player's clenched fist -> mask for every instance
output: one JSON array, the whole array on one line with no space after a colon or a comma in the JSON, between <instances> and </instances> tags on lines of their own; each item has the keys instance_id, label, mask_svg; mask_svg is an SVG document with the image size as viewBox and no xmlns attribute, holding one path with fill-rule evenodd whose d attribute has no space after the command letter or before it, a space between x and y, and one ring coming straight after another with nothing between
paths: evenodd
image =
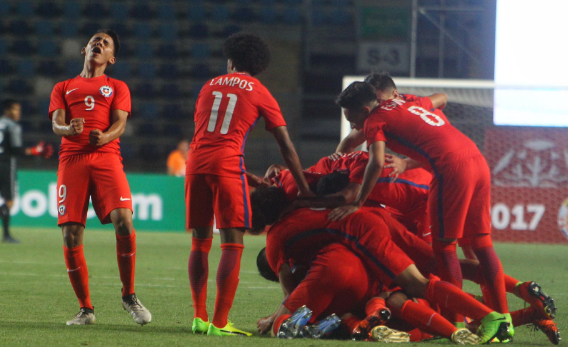
<instances>
[{"instance_id":1,"label":"player's clenched fist","mask_svg":"<svg viewBox=\"0 0 568 347\"><path fill-rule=\"evenodd\" d=\"M82 133L85 121L84 118L75 118L70 120L69 130L71 131L71 135L77 135Z\"/></svg>"},{"instance_id":2,"label":"player's clenched fist","mask_svg":"<svg viewBox=\"0 0 568 347\"><path fill-rule=\"evenodd\" d=\"M89 144L97 146L101 146L107 143L105 134L100 130L99 129L95 129L90 131L89 136Z\"/></svg>"}]
</instances>

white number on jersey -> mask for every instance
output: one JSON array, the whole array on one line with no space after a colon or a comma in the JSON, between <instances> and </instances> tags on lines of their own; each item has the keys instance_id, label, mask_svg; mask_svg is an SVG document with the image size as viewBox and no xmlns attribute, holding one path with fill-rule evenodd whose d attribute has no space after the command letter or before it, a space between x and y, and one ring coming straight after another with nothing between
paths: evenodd
<instances>
[{"instance_id":1,"label":"white number on jersey","mask_svg":"<svg viewBox=\"0 0 568 347\"><path fill-rule=\"evenodd\" d=\"M408 108L408 111L416 115L417 115L428 124L432 126L441 126L445 124L445 122L442 118L435 114L428 111L421 107L417 106L412 106Z\"/></svg>"},{"instance_id":2,"label":"white number on jersey","mask_svg":"<svg viewBox=\"0 0 568 347\"><path fill-rule=\"evenodd\" d=\"M66 185L60 185L59 189L58 190L58 195L60 199L60 200L57 202L62 203L65 201L67 193L66 190Z\"/></svg>"},{"instance_id":3,"label":"white number on jersey","mask_svg":"<svg viewBox=\"0 0 568 347\"><path fill-rule=\"evenodd\" d=\"M229 100L225 113L220 131L221 134L228 134L229 127L237 101L237 95L229 93L227 96ZM223 96L223 93L216 91L211 92L215 97L211 111L210 118L207 129L210 133L215 131L216 124L218 116L218 113Z\"/></svg>"},{"instance_id":4,"label":"white number on jersey","mask_svg":"<svg viewBox=\"0 0 568 347\"><path fill-rule=\"evenodd\" d=\"M87 106L86 110L93 110L95 106L95 100L93 96L86 96L85 100L84 101L86 106Z\"/></svg>"}]
</instances>

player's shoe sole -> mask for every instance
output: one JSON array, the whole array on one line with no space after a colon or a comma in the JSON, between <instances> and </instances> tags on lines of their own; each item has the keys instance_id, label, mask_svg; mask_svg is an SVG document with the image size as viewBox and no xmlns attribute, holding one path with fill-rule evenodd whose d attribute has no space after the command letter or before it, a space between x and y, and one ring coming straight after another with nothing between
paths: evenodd
<instances>
[{"instance_id":1,"label":"player's shoe sole","mask_svg":"<svg viewBox=\"0 0 568 347\"><path fill-rule=\"evenodd\" d=\"M290 317L283 322L279 328L277 335L278 338L288 339L292 339L298 337L299 332L301 331L310 319L312 315L312 311L310 310L304 305L296 310Z\"/></svg>"},{"instance_id":2,"label":"player's shoe sole","mask_svg":"<svg viewBox=\"0 0 568 347\"><path fill-rule=\"evenodd\" d=\"M369 335L372 341L382 342L389 343L405 343L410 342L410 334L391 329L386 326L381 325L373 328Z\"/></svg>"},{"instance_id":3,"label":"player's shoe sole","mask_svg":"<svg viewBox=\"0 0 568 347\"><path fill-rule=\"evenodd\" d=\"M458 329L452 334L450 338L452 342L456 344L465 345L476 345L481 344L481 338L465 328L461 328L459 329Z\"/></svg>"},{"instance_id":4,"label":"player's shoe sole","mask_svg":"<svg viewBox=\"0 0 568 347\"><path fill-rule=\"evenodd\" d=\"M554 344L554 345L558 345L561 340L562 340L558 329L556 323L552 320L548 319L537 319L533 321L536 330L541 330L546 335L550 342Z\"/></svg>"},{"instance_id":5,"label":"player's shoe sole","mask_svg":"<svg viewBox=\"0 0 568 347\"><path fill-rule=\"evenodd\" d=\"M363 340L367 339L371 330L375 327L379 325L385 325L388 320L390 320L391 314L390 310L386 308L375 311L373 314L368 316L363 320L357 326L352 333L351 338L354 340Z\"/></svg>"},{"instance_id":6,"label":"player's shoe sole","mask_svg":"<svg viewBox=\"0 0 568 347\"><path fill-rule=\"evenodd\" d=\"M211 323L210 323L207 331L207 335L210 336L244 336L249 337L253 334L236 328L235 328L232 322L229 321L225 327L221 328L216 327Z\"/></svg>"},{"instance_id":7,"label":"player's shoe sole","mask_svg":"<svg viewBox=\"0 0 568 347\"><path fill-rule=\"evenodd\" d=\"M486 343L491 342L494 338L498 338L501 341L512 338L510 331L510 323L506 315L495 312L491 312L491 313L481 319L481 324L476 334L481 338L481 343Z\"/></svg>"},{"instance_id":8,"label":"player's shoe sole","mask_svg":"<svg viewBox=\"0 0 568 347\"><path fill-rule=\"evenodd\" d=\"M123 309L127 311L132 317L137 324L144 325L150 323L152 319L152 316L148 309L145 308L145 307L133 293L127 301L122 301L122 305Z\"/></svg>"},{"instance_id":9,"label":"player's shoe sole","mask_svg":"<svg viewBox=\"0 0 568 347\"><path fill-rule=\"evenodd\" d=\"M557 308L555 306L554 299L553 299L545 293L543 292L541 287L538 283L534 282L525 282L519 285L519 289L521 296L533 306L542 309L543 318L554 319L556 315Z\"/></svg>"},{"instance_id":10,"label":"player's shoe sole","mask_svg":"<svg viewBox=\"0 0 568 347\"><path fill-rule=\"evenodd\" d=\"M79 312L76 314L74 318L66 322L66 325L90 325L95 323L96 319L93 311L83 308L81 308Z\"/></svg>"},{"instance_id":11,"label":"player's shoe sole","mask_svg":"<svg viewBox=\"0 0 568 347\"><path fill-rule=\"evenodd\" d=\"M210 324L209 322L204 321L200 318L194 318L192 324L192 333L195 334L207 334Z\"/></svg>"},{"instance_id":12,"label":"player's shoe sole","mask_svg":"<svg viewBox=\"0 0 568 347\"><path fill-rule=\"evenodd\" d=\"M315 324L311 325L306 325L300 333L302 337L307 338L312 338L317 339L321 338L330 334L338 328L341 324L341 319L334 314L333 314Z\"/></svg>"}]
</instances>

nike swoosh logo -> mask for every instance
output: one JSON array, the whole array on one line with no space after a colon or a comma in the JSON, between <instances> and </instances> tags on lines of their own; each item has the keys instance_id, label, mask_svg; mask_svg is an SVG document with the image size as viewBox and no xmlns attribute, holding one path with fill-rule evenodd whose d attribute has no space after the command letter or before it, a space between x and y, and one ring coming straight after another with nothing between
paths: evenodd
<instances>
[{"instance_id":1,"label":"nike swoosh logo","mask_svg":"<svg viewBox=\"0 0 568 347\"><path fill-rule=\"evenodd\" d=\"M430 233L426 233L421 236L424 237L430 235L431 235L431 231Z\"/></svg>"},{"instance_id":2,"label":"nike swoosh logo","mask_svg":"<svg viewBox=\"0 0 568 347\"><path fill-rule=\"evenodd\" d=\"M74 88L76 89L68 90L66 93L66 95L78 89L80 88Z\"/></svg>"},{"instance_id":3,"label":"nike swoosh logo","mask_svg":"<svg viewBox=\"0 0 568 347\"><path fill-rule=\"evenodd\" d=\"M132 200L130 198L126 198L120 197L120 201L127 201Z\"/></svg>"}]
</instances>

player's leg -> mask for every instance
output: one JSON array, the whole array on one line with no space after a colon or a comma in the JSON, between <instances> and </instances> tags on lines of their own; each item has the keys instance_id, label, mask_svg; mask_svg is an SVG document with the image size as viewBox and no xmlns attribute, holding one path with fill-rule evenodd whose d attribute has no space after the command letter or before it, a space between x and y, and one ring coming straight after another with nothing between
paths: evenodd
<instances>
[{"instance_id":1,"label":"player's leg","mask_svg":"<svg viewBox=\"0 0 568 347\"><path fill-rule=\"evenodd\" d=\"M4 202L0 207L0 217L2 220L3 235L2 240L3 243L11 243L16 244L20 242L13 238L10 233L10 210L12 207L16 189L15 173L16 167L12 164L10 165L3 165L4 167L0 168L0 196L3 198Z\"/></svg>"}]
</instances>

